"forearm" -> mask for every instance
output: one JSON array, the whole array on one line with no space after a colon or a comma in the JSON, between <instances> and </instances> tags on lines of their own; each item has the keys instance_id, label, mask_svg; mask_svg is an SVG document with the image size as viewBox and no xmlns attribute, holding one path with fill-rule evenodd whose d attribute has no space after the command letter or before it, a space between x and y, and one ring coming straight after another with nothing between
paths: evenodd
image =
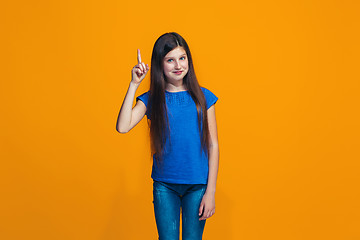
<instances>
[{"instance_id":1,"label":"forearm","mask_svg":"<svg viewBox=\"0 0 360 240\"><path fill-rule=\"evenodd\" d=\"M210 193L215 194L216 188L217 177L218 173L219 163L219 148L217 144L216 145L212 145L209 152L209 167L208 180L206 192Z\"/></svg>"},{"instance_id":2,"label":"forearm","mask_svg":"<svg viewBox=\"0 0 360 240\"><path fill-rule=\"evenodd\" d=\"M117 131L122 132L127 132L130 124L131 122L132 111L132 107L135 96L136 91L139 85L132 82L130 82L129 87L126 94L119 113L116 127Z\"/></svg>"}]
</instances>

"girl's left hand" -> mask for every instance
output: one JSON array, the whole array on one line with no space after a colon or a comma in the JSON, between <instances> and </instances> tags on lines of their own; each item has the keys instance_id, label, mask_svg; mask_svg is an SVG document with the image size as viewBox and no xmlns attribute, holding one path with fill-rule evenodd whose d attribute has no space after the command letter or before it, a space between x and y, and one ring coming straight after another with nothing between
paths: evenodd
<instances>
[{"instance_id":1,"label":"girl's left hand","mask_svg":"<svg viewBox=\"0 0 360 240\"><path fill-rule=\"evenodd\" d=\"M215 212L215 192L214 194L205 192L202 199L199 210L199 216L202 216L199 218L199 222L201 220L204 220L212 216Z\"/></svg>"}]
</instances>

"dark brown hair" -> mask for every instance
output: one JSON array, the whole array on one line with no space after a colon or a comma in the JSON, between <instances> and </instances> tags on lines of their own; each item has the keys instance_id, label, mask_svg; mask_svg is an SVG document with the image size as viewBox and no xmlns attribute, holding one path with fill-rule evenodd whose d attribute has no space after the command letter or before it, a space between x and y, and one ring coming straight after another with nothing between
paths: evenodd
<instances>
[{"instance_id":1,"label":"dark brown hair","mask_svg":"<svg viewBox=\"0 0 360 240\"><path fill-rule=\"evenodd\" d=\"M152 156L154 153L159 164L163 159L163 153L165 145L165 141L169 140L171 143L167 112L165 101L165 93L166 79L163 68L163 60L166 55L175 48L179 46L183 48L186 52L188 60L188 71L183 80L184 86L189 93L196 104L199 127L201 146L201 150L204 150L207 155L209 154L209 126L208 128L206 101L195 74L192 57L187 42L177 33L172 32L161 35L155 42L153 49L151 61L150 87L149 104L148 104L150 115L149 126L150 130L151 150Z\"/></svg>"}]
</instances>

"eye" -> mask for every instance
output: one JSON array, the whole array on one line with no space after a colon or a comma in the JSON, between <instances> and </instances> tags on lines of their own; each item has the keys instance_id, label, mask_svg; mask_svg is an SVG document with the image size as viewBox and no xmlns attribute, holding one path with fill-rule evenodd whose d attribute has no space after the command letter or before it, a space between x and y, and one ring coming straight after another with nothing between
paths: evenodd
<instances>
[{"instance_id":1,"label":"eye","mask_svg":"<svg viewBox=\"0 0 360 240\"><path fill-rule=\"evenodd\" d=\"M184 56L179 59L184 60L185 60L185 57Z\"/></svg>"},{"instance_id":2,"label":"eye","mask_svg":"<svg viewBox=\"0 0 360 240\"><path fill-rule=\"evenodd\" d=\"M168 59L167 62L169 62L173 60L174 59Z\"/></svg>"}]
</instances>

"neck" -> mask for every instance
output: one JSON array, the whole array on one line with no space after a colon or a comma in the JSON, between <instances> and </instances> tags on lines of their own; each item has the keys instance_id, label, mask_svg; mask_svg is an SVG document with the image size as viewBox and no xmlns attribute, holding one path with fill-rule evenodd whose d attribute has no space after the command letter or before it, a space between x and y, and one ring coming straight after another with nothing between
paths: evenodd
<instances>
[{"instance_id":1,"label":"neck","mask_svg":"<svg viewBox=\"0 0 360 240\"><path fill-rule=\"evenodd\" d=\"M182 80L178 82L174 84L174 83L167 82L165 88L166 91L173 92L182 91L186 90L186 86L184 85Z\"/></svg>"}]
</instances>

